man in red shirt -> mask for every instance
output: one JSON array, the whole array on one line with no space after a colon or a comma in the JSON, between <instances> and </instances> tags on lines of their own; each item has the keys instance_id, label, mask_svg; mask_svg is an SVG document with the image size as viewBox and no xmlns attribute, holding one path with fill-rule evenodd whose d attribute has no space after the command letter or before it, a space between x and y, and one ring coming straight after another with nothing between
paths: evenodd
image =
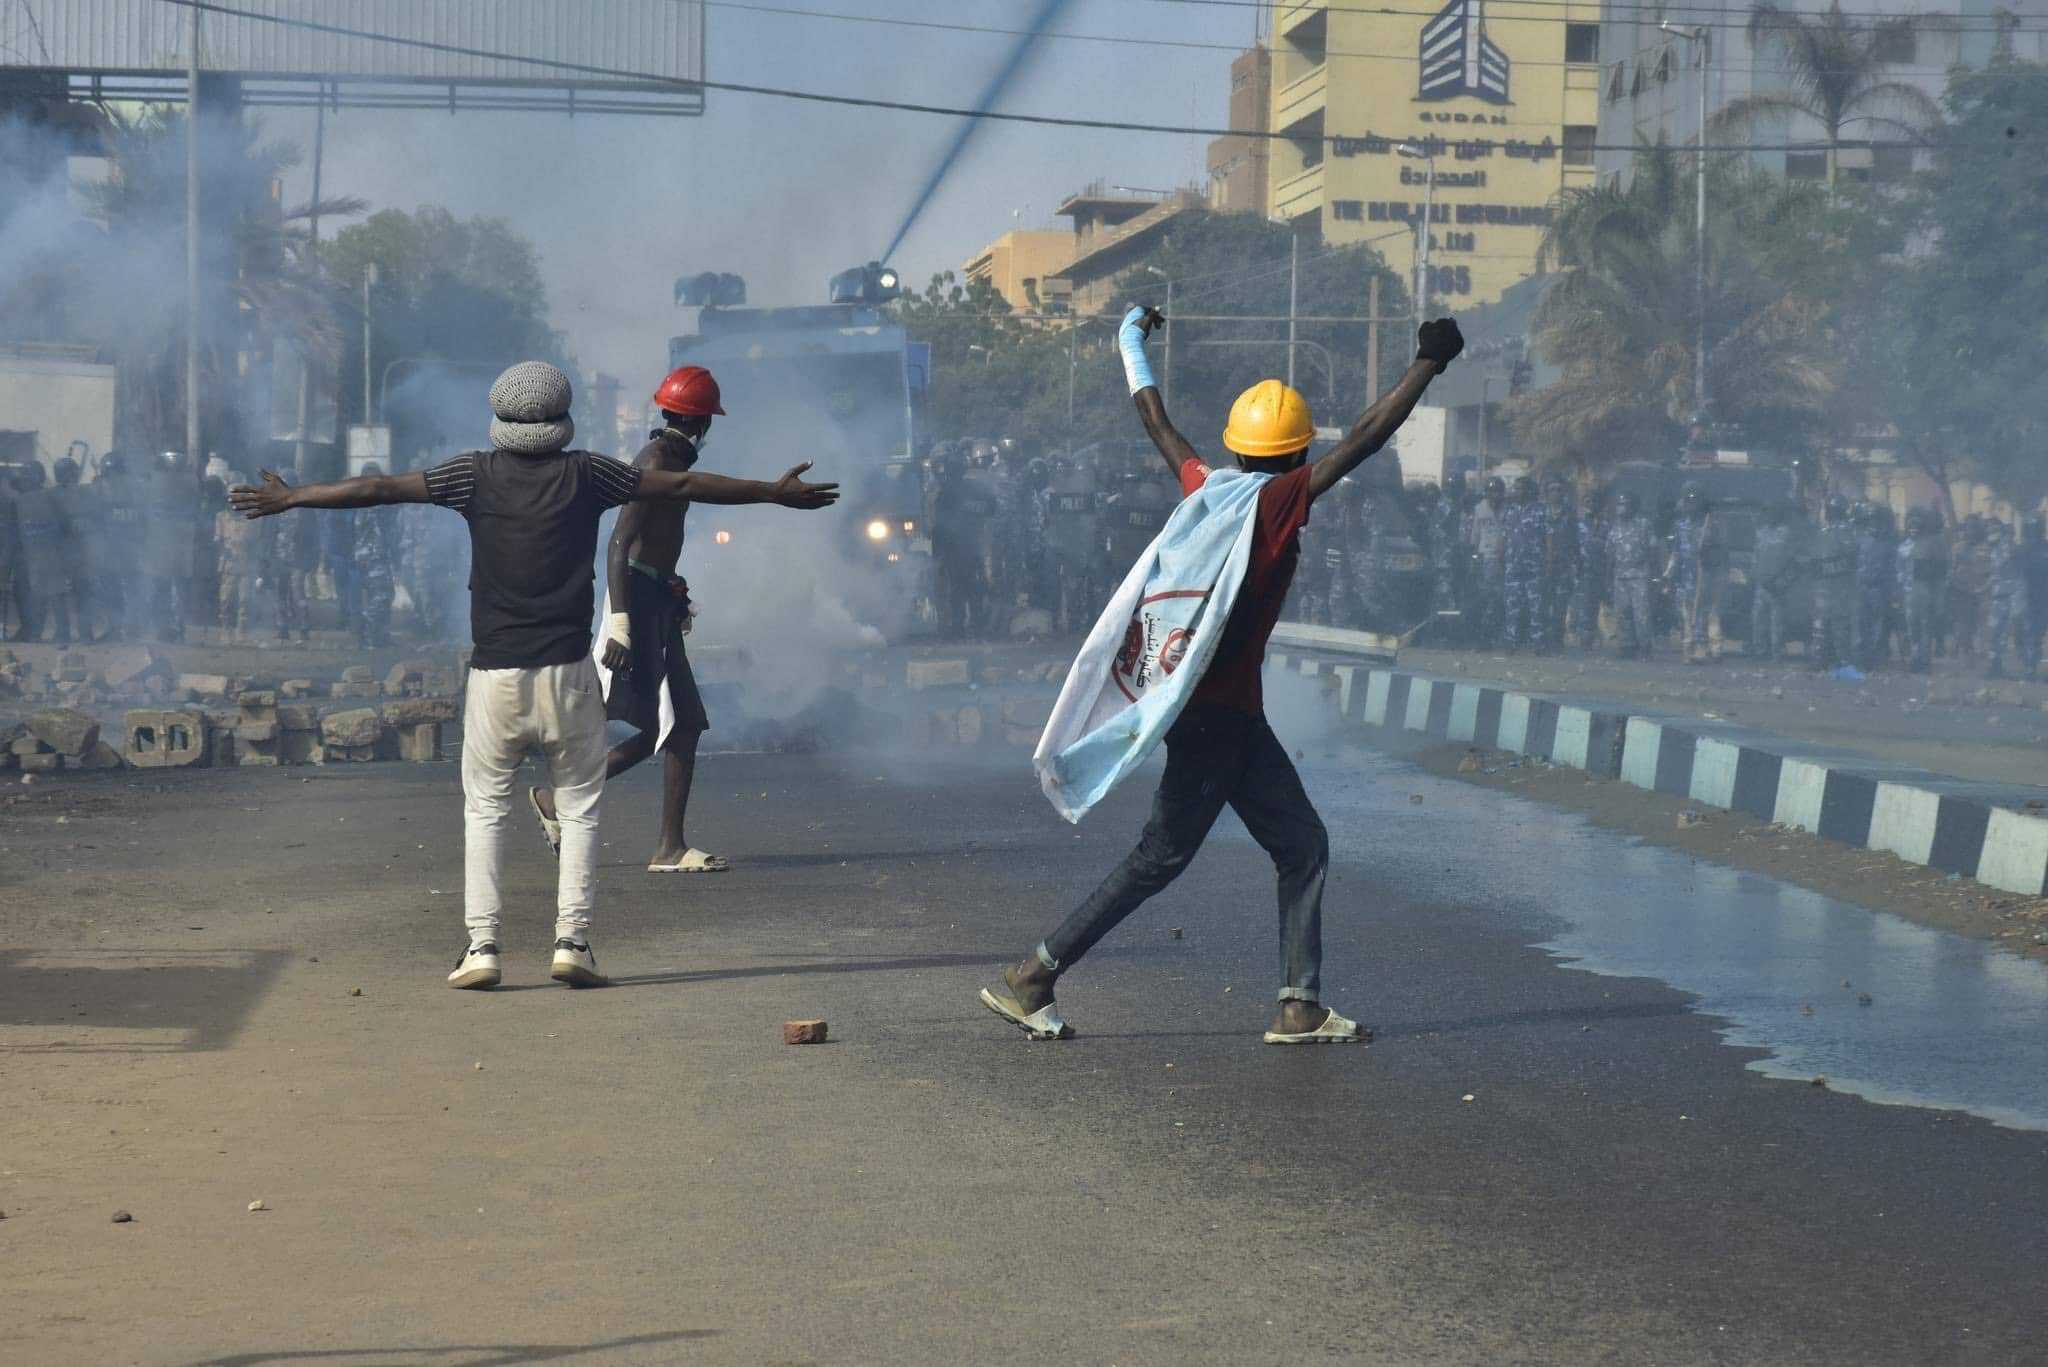
<instances>
[{"instance_id":1,"label":"man in red shirt","mask_svg":"<svg viewBox=\"0 0 2048 1367\"><path fill-rule=\"evenodd\" d=\"M1282 974L1278 1014L1264 1037L1268 1044L1363 1042L1370 1033L1320 1003L1321 905L1328 860L1327 832L1264 714L1261 675L1265 650L1297 567L1300 535L1313 503L1393 437L1428 387L1464 347L1455 322L1443 318L1421 326L1417 358L1395 388L1371 406L1323 460L1305 463L1314 425L1300 394L1275 379L1247 389L1234 404L1223 439L1244 471L1272 476L1261 491L1249 566L1214 658L1166 739L1168 761L1139 845L1087 900L980 998L988 1008L1039 1039L1065 1038L1072 1033L1055 1009L1055 981L1108 932L1185 870L1227 804L1276 863L1278 881ZM1211 470L1171 424L1145 358L1144 343L1161 318L1155 311L1133 308L1118 335L1131 391L1147 432L1186 494L1202 486Z\"/></svg>"}]
</instances>

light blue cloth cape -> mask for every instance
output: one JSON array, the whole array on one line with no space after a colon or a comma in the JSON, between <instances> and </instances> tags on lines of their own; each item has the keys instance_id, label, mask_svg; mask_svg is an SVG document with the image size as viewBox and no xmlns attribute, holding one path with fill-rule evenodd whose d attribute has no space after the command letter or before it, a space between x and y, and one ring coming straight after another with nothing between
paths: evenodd
<instances>
[{"instance_id":1,"label":"light blue cloth cape","mask_svg":"<svg viewBox=\"0 0 2048 1367\"><path fill-rule=\"evenodd\" d=\"M1248 569L1262 487L1274 476L1226 468L1212 471L1203 486L1184 499L1117 589L1077 655L1034 754L1033 764L1047 797L1063 817L1074 824L1147 758L1179 715L1212 660Z\"/></svg>"}]
</instances>

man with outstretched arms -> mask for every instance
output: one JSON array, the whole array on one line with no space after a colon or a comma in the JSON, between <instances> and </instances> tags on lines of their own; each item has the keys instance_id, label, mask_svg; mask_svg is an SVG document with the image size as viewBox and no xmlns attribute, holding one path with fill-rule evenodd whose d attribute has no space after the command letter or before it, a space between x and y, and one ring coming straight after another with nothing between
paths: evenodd
<instances>
[{"instance_id":1,"label":"man with outstretched arms","mask_svg":"<svg viewBox=\"0 0 2048 1367\"><path fill-rule=\"evenodd\" d=\"M530 749L546 757L562 837L551 977L574 986L602 985L588 937L595 888L599 803L606 771L605 711L590 647L595 545L602 512L641 500L825 508L837 500L837 484L806 484L801 464L771 484L687 471L641 469L604 456L569 449L571 382L553 365L525 361L504 371L490 390L492 449L464 455L427 470L294 487L265 470L262 487L236 487L229 496L235 508L253 518L304 508L351 509L430 502L463 514L472 542L471 607L473 650L463 721L462 777L465 801L465 914L469 942L447 982L455 988L487 988L501 981L499 942L505 831L514 818L513 790L519 764Z\"/></svg>"},{"instance_id":2,"label":"man with outstretched arms","mask_svg":"<svg viewBox=\"0 0 2048 1367\"><path fill-rule=\"evenodd\" d=\"M1394 435L1431 382L1462 351L1463 339L1451 319L1423 324L1417 358L1394 390L1374 403L1322 461L1304 463L1315 430L1304 398L1278 380L1262 380L1236 399L1223 440L1237 458L1235 470L1213 471L1170 422L1144 352L1158 313L1133 307L1118 334L1127 380L1147 432L1182 489L1184 502L1116 596L1083 649L1038 750L1040 777L1055 805L1073 820L1141 758L1162 725L1167 764L1139 845L1091 896L980 998L985 1006L1039 1040L1071 1034L1055 1008L1055 985L1105 934L1185 870L1226 804L1233 809L1278 869L1282 984L1267 1044L1359 1042L1370 1033L1320 1003L1321 905L1328 858L1327 833L1264 714L1260 668L1299 558L1299 538L1313 504ZM1115 653L1106 670L1096 665L1101 644ZM1162 591L1157 584L1176 575L1181 587ZM1220 622L1207 608L1228 601Z\"/></svg>"},{"instance_id":3,"label":"man with outstretched arms","mask_svg":"<svg viewBox=\"0 0 2048 1367\"><path fill-rule=\"evenodd\" d=\"M693 615L687 583L677 572L689 503L642 501L621 510L607 548L607 597L605 625L599 641L601 673L605 675L607 717L634 726L636 734L608 752L606 778L614 777L661 751L664 765L662 832L647 869L659 873L726 872L728 860L689 846L684 826L700 737L710 725L683 644ZM696 465L715 416L725 415L716 381L706 369L690 365L671 372L653 396L666 424L653 432L633 463L639 470L686 473ZM560 831L552 789L535 787L528 795L548 841L559 853Z\"/></svg>"}]
</instances>

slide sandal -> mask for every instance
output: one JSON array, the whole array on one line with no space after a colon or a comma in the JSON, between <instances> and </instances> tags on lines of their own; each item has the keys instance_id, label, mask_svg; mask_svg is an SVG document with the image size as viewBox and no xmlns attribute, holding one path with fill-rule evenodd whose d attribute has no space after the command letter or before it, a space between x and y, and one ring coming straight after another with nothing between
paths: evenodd
<instances>
[{"instance_id":1,"label":"slide sandal","mask_svg":"<svg viewBox=\"0 0 2048 1367\"><path fill-rule=\"evenodd\" d=\"M1369 1043L1373 1036L1369 1030L1331 1010L1315 1031L1300 1033L1265 1032L1263 1042L1270 1045L1289 1045L1335 1043Z\"/></svg>"},{"instance_id":2,"label":"slide sandal","mask_svg":"<svg viewBox=\"0 0 2048 1367\"><path fill-rule=\"evenodd\" d=\"M680 859L671 863L649 863L648 872L665 873L720 873L729 871L731 867L729 860L722 856L713 855L691 847Z\"/></svg>"},{"instance_id":3,"label":"slide sandal","mask_svg":"<svg viewBox=\"0 0 2048 1367\"><path fill-rule=\"evenodd\" d=\"M1049 1003L1035 1012L1025 1013L1019 1003L1006 992L998 993L985 988L979 994L981 1002L991 1011L1023 1030L1029 1038L1036 1040L1054 1040L1072 1038L1074 1031L1057 1013L1056 1003Z\"/></svg>"},{"instance_id":4,"label":"slide sandal","mask_svg":"<svg viewBox=\"0 0 2048 1367\"><path fill-rule=\"evenodd\" d=\"M553 853L559 857L561 844L561 826L559 820L547 816L540 805L537 787L529 787L529 803L541 827L543 834Z\"/></svg>"}]
</instances>

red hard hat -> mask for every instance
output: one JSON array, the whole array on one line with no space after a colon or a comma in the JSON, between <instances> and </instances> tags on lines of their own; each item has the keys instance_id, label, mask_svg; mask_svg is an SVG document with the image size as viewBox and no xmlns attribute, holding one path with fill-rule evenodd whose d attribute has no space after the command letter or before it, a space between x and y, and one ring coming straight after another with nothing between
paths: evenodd
<instances>
[{"instance_id":1,"label":"red hard hat","mask_svg":"<svg viewBox=\"0 0 2048 1367\"><path fill-rule=\"evenodd\" d=\"M719 387L709 371L699 366L684 366L671 372L658 387L653 400L656 406L666 412L687 416L724 415Z\"/></svg>"}]
</instances>

